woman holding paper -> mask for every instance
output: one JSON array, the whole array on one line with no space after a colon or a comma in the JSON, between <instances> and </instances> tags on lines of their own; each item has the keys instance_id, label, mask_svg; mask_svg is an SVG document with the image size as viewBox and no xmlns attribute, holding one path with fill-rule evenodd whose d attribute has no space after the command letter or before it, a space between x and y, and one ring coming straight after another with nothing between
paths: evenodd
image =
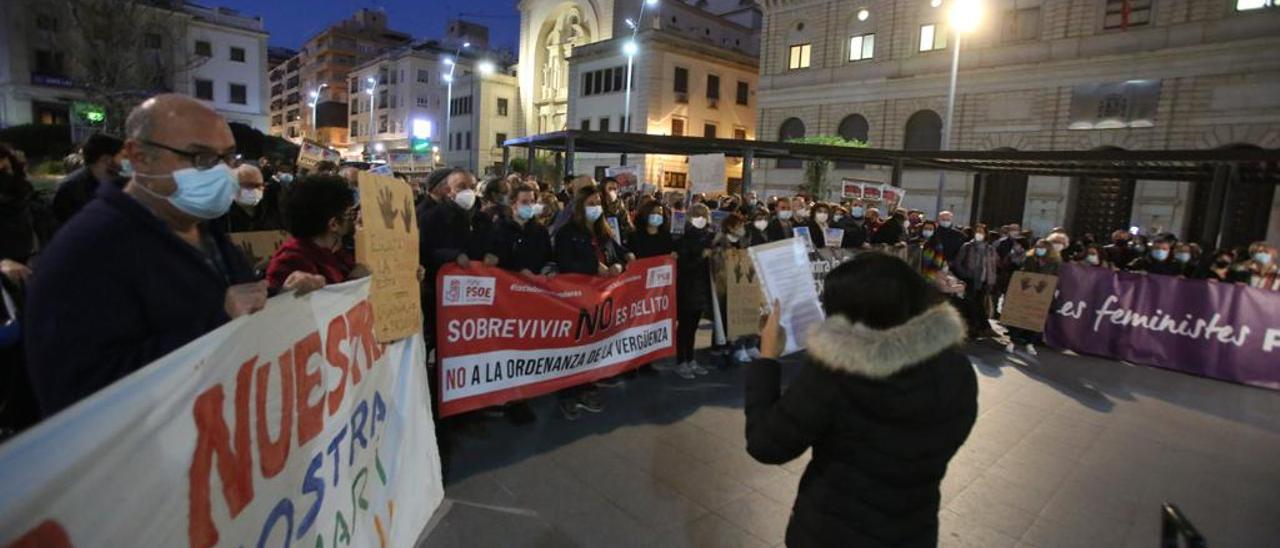
<instances>
[{"instance_id":1,"label":"woman holding paper","mask_svg":"<svg viewBox=\"0 0 1280 548\"><path fill-rule=\"evenodd\" d=\"M935 289L904 262L887 254L865 253L835 268L826 278L821 301L828 318L807 336L808 358L783 394L779 358L786 339L775 313L768 316L762 331L761 358L749 364L745 379L746 443L750 456L765 464L785 464L811 448L814 454L802 478L786 534L787 546L936 546L938 538L939 487L949 462L968 436L977 413L977 383L969 360L954 348L965 339L965 322Z\"/></svg>"},{"instance_id":2,"label":"woman holding paper","mask_svg":"<svg viewBox=\"0 0 1280 548\"><path fill-rule=\"evenodd\" d=\"M809 230L809 234L812 242L815 249L822 249L826 244L826 231L829 227L830 211L830 206L825 203L815 203L812 208L812 214L805 225Z\"/></svg>"}]
</instances>

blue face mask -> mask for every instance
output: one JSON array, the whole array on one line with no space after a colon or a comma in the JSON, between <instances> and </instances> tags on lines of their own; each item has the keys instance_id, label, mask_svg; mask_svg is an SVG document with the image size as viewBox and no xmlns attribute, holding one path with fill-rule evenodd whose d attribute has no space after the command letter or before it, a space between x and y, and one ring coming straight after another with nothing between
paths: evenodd
<instances>
[{"instance_id":1,"label":"blue face mask","mask_svg":"<svg viewBox=\"0 0 1280 548\"><path fill-rule=\"evenodd\" d=\"M1175 254L1175 258L1178 262L1183 263L1188 263L1191 259L1191 253L1179 253Z\"/></svg>"},{"instance_id":2,"label":"blue face mask","mask_svg":"<svg viewBox=\"0 0 1280 548\"><path fill-rule=\"evenodd\" d=\"M950 228L952 225L952 221L946 220L942 221L939 221L939 226L943 227L944 228Z\"/></svg>"},{"instance_id":3,"label":"blue face mask","mask_svg":"<svg viewBox=\"0 0 1280 548\"><path fill-rule=\"evenodd\" d=\"M1157 249L1151 249L1151 256L1158 261L1163 261L1167 259L1169 255L1169 251L1164 249Z\"/></svg>"},{"instance_id":4,"label":"blue face mask","mask_svg":"<svg viewBox=\"0 0 1280 548\"><path fill-rule=\"evenodd\" d=\"M1047 249L1043 248L1036 248L1035 251L1035 255L1038 257L1043 257L1047 255Z\"/></svg>"},{"instance_id":5,"label":"blue face mask","mask_svg":"<svg viewBox=\"0 0 1280 548\"><path fill-rule=\"evenodd\" d=\"M855 218L860 218L864 217L865 213L865 209L862 207L853 207L851 210L851 215Z\"/></svg>"},{"instance_id":6,"label":"blue face mask","mask_svg":"<svg viewBox=\"0 0 1280 548\"><path fill-rule=\"evenodd\" d=\"M219 217L226 213L232 204L239 186L233 171L224 163L220 163L210 169L201 170L194 168L186 168L175 171L171 175L178 189L168 196L161 195L144 185L136 185L154 197L166 200L178 210L194 217L207 220ZM138 178L166 178L170 176L135 173Z\"/></svg>"},{"instance_id":7,"label":"blue face mask","mask_svg":"<svg viewBox=\"0 0 1280 548\"><path fill-rule=\"evenodd\" d=\"M127 159L123 159L121 162L121 167L119 173L119 177L126 178L131 178L134 174L133 168L131 162Z\"/></svg>"},{"instance_id":8,"label":"blue face mask","mask_svg":"<svg viewBox=\"0 0 1280 548\"><path fill-rule=\"evenodd\" d=\"M527 221L535 216L535 207L531 204L525 204L517 207L515 211L517 218L523 221Z\"/></svg>"},{"instance_id":9,"label":"blue face mask","mask_svg":"<svg viewBox=\"0 0 1280 548\"><path fill-rule=\"evenodd\" d=\"M585 212L586 218L588 222L593 223L597 221L602 216L603 212L602 206L596 205L592 206L585 206Z\"/></svg>"},{"instance_id":10,"label":"blue face mask","mask_svg":"<svg viewBox=\"0 0 1280 548\"><path fill-rule=\"evenodd\" d=\"M1267 252L1263 251L1263 252L1254 253L1253 257L1254 261L1264 266L1271 264L1271 255Z\"/></svg>"},{"instance_id":11,"label":"blue face mask","mask_svg":"<svg viewBox=\"0 0 1280 548\"><path fill-rule=\"evenodd\" d=\"M277 180L281 185L286 187L294 181L294 176L290 173L282 173L277 176Z\"/></svg>"},{"instance_id":12,"label":"blue face mask","mask_svg":"<svg viewBox=\"0 0 1280 548\"><path fill-rule=\"evenodd\" d=\"M664 220L664 216L660 214L650 214L647 218L649 225L656 227L661 226Z\"/></svg>"}]
</instances>

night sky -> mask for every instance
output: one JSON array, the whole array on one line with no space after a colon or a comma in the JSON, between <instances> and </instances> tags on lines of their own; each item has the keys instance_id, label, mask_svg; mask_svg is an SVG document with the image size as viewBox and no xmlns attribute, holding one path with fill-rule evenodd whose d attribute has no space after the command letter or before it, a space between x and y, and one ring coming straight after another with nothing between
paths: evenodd
<instances>
[{"instance_id":1,"label":"night sky","mask_svg":"<svg viewBox=\"0 0 1280 548\"><path fill-rule=\"evenodd\" d=\"M515 50L519 31L519 14L516 0L197 0L200 5L231 7L247 15L261 16L270 35L269 44L297 49L311 36L337 21L347 18L360 8L382 8L387 12L389 27L410 34L416 39L441 37L450 18L459 17L488 26L492 46Z\"/></svg>"}]
</instances>

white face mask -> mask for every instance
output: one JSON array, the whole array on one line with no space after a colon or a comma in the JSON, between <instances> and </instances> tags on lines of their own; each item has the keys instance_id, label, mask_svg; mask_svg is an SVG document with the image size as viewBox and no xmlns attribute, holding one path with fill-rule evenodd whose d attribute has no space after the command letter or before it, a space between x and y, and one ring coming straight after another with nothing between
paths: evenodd
<instances>
[{"instance_id":1,"label":"white face mask","mask_svg":"<svg viewBox=\"0 0 1280 548\"><path fill-rule=\"evenodd\" d=\"M611 190L607 193L611 202L617 200L618 198L618 192L615 190Z\"/></svg>"},{"instance_id":2,"label":"white face mask","mask_svg":"<svg viewBox=\"0 0 1280 548\"><path fill-rule=\"evenodd\" d=\"M708 220L706 217L699 217L691 218L690 222L694 227L698 229L702 229L706 227Z\"/></svg>"},{"instance_id":3,"label":"white face mask","mask_svg":"<svg viewBox=\"0 0 1280 548\"><path fill-rule=\"evenodd\" d=\"M453 199L458 206L465 210L470 210L474 204L476 199L476 194L474 190L463 190L456 193Z\"/></svg>"},{"instance_id":4,"label":"white face mask","mask_svg":"<svg viewBox=\"0 0 1280 548\"><path fill-rule=\"evenodd\" d=\"M545 206L541 203L533 203L534 217L542 215Z\"/></svg>"},{"instance_id":5,"label":"white face mask","mask_svg":"<svg viewBox=\"0 0 1280 548\"><path fill-rule=\"evenodd\" d=\"M814 217L815 221L819 223L826 223L828 219L828 214L820 212L815 214Z\"/></svg>"},{"instance_id":6,"label":"white face mask","mask_svg":"<svg viewBox=\"0 0 1280 548\"><path fill-rule=\"evenodd\" d=\"M762 231L766 229L768 225L768 220L757 220L753 222L753 226L758 230Z\"/></svg>"},{"instance_id":7,"label":"white face mask","mask_svg":"<svg viewBox=\"0 0 1280 548\"><path fill-rule=\"evenodd\" d=\"M734 234L727 234L726 236L727 240L731 243L737 243L740 239L740 237Z\"/></svg>"},{"instance_id":8,"label":"white face mask","mask_svg":"<svg viewBox=\"0 0 1280 548\"><path fill-rule=\"evenodd\" d=\"M782 210L777 213L777 217L782 220L790 220L793 214L791 210Z\"/></svg>"},{"instance_id":9,"label":"white face mask","mask_svg":"<svg viewBox=\"0 0 1280 548\"><path fill-rule=\"evenodd\" d=\"M974 236L974 241L981 242L985 240L985 234L983 233L975 233Z\"/></svg>"},{"instance_id":10,"label":"white face mask","mask_svg":"<svg viewBox=\"0 0 1280 548\"><path fill-rule=\"evenodd\" d=\"M1052 246L1054 250L1060 253L1064 249L1064 245L1060 243L1052 243Z\"/></svg>"},{"instance_id":11,"label":"white face mask","mask_svg":"<svg viewBox=\"0 0 1280 548\"><path fill-rule=\"evenodd\" d=\"M238 204L249 207L256 206L262 199L264 195L264 191L262 187L256 188L251 188L241 187L237 193L235 200Z\"/></svg>"}]
</instances>

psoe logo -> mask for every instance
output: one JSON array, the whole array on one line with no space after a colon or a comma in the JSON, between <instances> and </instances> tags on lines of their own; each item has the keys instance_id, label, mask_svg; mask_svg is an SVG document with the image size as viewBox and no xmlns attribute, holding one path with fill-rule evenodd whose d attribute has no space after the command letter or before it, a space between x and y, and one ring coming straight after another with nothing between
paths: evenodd
<instances>
[{"instance_id":1,"label":"psoe logo","mask_svg":"<svg viewBox=\"0 0 1280 548\"><path fill-rule=\"evenodd\" d=\"M495 278L482 276L465 276L445 275L443 282L443 306L493 305L495 292Z\"/></svg>"},{"instance_id":2,"label":"psoe logo","mask_svg":"<svg viewBox=\"0 0 1280 548\"><path fill-rule=\"evenodd\" d=\"M649 268L647 272L646 289L670 286L673 280L673 268L671 264Z\"/></svg>"}]
</instances>

